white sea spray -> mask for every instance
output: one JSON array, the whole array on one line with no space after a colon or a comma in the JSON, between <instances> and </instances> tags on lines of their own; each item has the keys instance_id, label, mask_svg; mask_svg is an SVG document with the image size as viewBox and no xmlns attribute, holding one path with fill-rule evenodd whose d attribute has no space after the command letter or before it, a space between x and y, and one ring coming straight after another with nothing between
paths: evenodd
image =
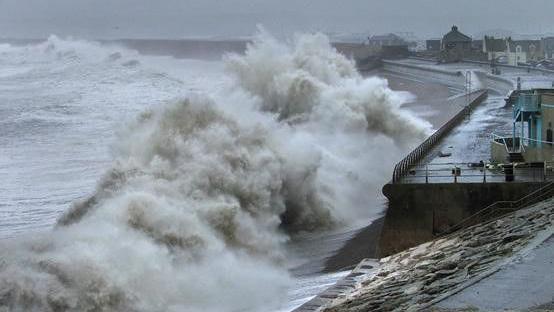
<instances>
[{"instance_id":1,"label":"white sea spray","mask_svg":"<svg viewBox=\"0 0 554 312\"><path fill-rule=\"evenodd\" d=\"M379 213L377 196L381 185L389 177L393 163L415 142L423 137L429 125L401 110L403 96L390 90L385 80L360 76L352 62L336 52L323 34L299 35L289 44L282 44L262 30L244 55L228 55L225 60L229 83L222 89L209 94L192 92L186 98L147 110L120 132L112 167L99 182L96 192L87 200L75 203L60 219L56 227L39 238L14 239L3 243L0 268L0 305L15 311L77 311L100 310L143 311L248 311L270 310L282 301L290 281L284 265L287 258L283 246L298 231L318 231L362 217L369 218ZM52 37L42 48L49 57L62 58L70 62L98 58L98 52L80 54L82 50L105 49L95 43L85 48ZM111 49L102 62L121 62L122 67L141 66L141 61L131 63Z\"/></svg>"}]
</instances>

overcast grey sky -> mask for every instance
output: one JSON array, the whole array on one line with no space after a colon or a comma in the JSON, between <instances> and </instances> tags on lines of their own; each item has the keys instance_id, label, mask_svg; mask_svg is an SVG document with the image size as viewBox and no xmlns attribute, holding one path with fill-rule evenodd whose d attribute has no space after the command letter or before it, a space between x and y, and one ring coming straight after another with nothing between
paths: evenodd
<instances>
[{"instance_id":1,"label":"overcast grey sky","mask_svg":"<svg viewBox=\"0 0 554 312\"><path fill-rule=\"evenodd\" d=\"M433 37L444 33L454 24L459 25L460 29L470 35L491 29L506 29L521 33L554 32L554 0L548 0L392 0L157 0L0 0L0 37L45 37L51 34L84 38L170 38L197 37L235 37L251 35L260 23L279 37L297 31L312 31L379 34L377 33L411 31L422 37Z\"/></svg>"}]
</instances>

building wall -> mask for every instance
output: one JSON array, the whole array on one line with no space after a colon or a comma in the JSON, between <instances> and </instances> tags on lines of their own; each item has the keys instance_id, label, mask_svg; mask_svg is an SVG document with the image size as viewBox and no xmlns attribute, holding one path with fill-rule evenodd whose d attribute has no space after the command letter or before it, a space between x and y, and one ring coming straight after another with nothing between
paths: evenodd
<instances>
[{"instance_id":1,"label":"building wall","mask_svg":"<svg viewBox=\"0 0 554 312\"><path fill-rule=\"evenodd\" d=\"M524 153L523 154L524 159L527 161L531 162L552 161L554 160L554 147L546 145L544 145L540 148L526 147L526 149Z\"/></svg>"},{"instance_id":2,"label":"building wall","mask_svg":"<svg viewBox=\"0 0 554 312\"><path fill-rule=\"evenodd\" d=\"M381 51L379 48L371 47L363 44L353 43L333 43L333 47L340 53L346 56L347 58L357 60L361 60L377 54Z\"/></svg>"},{"instance_id":3,"label":"building wall","mask_svg":"<svg viewBox=\"0 0 554 312\"><path fill-rule=\"evenodd\" d=\"M489 61L492 61L494 59L498 59L496 58L507 56L506 52L502 51L503 52L487 52L487 57Z\"/></svg>"},{"instance_id":4,"label":"building wall","mask_svg":"<svg viewBox=\"0 0 554 312\"><path fill-rule=\"evenodd\" d=\"M513 66L517 66L519 62L520 63L526 63L527 61L527 55L525 52L521 51L511 51L507 53L508 59L508 64Z\"/></svg>"},{"instance_id":5,"label":"building wall","mask_svg":"<svg viewBox=\"0 0 554 312\"><path fill-rule=\"evenodd\" d=\"M492 141L491 144L491 161L494 163L503 163L507 160L508 154L505 145L497 142Z\"/></svg>"},{"instance_id":6,"label":"building wall","mask_svg":"<svg viewBox=\"0 0 554 312\"><path fill-rule=\"evenodd\" d=\"M546 134L549 128L553 130L554 132L554 108L551 108L547 106L545 106L550 104L545 103L547 104L541 106L542 129L542 141L546 141L547 137ZM543 95L543 99L544 101L544 97Z\"/></svg>"},{"instance_id":7,"label":"building wall","mask_svg":"<svg viewBox=\"0 0 554 312\"><path fill-rule=\"evenodd\" d=\"M544 57L547 59L554 58L554 37L548 37L546 38L542 38L541 41L541 48L544 54Z\"/></svg>"},{"instance_id":8,"label":"building wall","mask_svg":"<svg viewBox=\"0 0 554 312\"><path fill-rule=\"evenodd\" d=\"M441 41L436 39L426 40L426 50L431 51L440 51L441 45Z\"/></svg>"}]
</instances>

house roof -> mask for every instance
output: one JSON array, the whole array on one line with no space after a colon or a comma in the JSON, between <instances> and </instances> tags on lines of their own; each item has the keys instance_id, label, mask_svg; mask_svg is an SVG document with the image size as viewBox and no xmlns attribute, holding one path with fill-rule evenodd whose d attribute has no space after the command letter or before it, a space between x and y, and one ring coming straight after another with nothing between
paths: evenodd
<instances>
[{"instance_id":1,"label":"house roof","mask_svg":"<svg viewBox=\"0 0 554 312\"><path fill-rule=\"evenodd\" d=\"M484 41L485 47L488 53L489 52L501 52L506 51L507 46L506 45L506 40L504 39L496 39L493 37L484 36Z\"/></svg>"},{"instance_id":2,"label":"house roof","mask_svg":"<svg viewBox=\"0 0 554 312\"><path fill-rule=\"evenodd\" d=\"M470 42L472 39L468 36L458 31L458 27L454 25L451 30L451 31L444 35L442 40L444 41L442 42Z\"/></svg>"}]
</instances>

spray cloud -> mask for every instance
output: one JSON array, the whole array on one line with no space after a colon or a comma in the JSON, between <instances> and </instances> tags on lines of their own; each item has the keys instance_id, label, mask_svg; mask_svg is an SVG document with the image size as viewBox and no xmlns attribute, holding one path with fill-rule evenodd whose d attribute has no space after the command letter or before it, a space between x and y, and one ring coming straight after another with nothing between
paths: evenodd
<instances>
[{"instance_id":1,"label":"spray cloud","mask_svg":"<svg viewBox=\"0 0 554 312\"><path fill-rule=\"evenodd\" d=\"M335 52L324 35L298 35L290 45L281 44L262 30L244 55L229 55L224 59L230 83L211 94L190 94L187 98L148 110L121 132L112 168L98 184L96 192L89 199L74 204L60 219L55 229L38 239L19 239L3 242L0 266L0 304L14 310L58 311L111 310L134 311L234 311L269 309L282 301L289 281L284 266L286 259L283 246L296 232L321 230L363 216L368 218L380 212L376 205L380 186L389 176L395 157L410 147L411 141L422 137L428 128L427 124L411 116L400 108L404 98L388 88L386 81L376 78L363 78L357 72L352 62Z\"/></svg>"}]
</instances>

